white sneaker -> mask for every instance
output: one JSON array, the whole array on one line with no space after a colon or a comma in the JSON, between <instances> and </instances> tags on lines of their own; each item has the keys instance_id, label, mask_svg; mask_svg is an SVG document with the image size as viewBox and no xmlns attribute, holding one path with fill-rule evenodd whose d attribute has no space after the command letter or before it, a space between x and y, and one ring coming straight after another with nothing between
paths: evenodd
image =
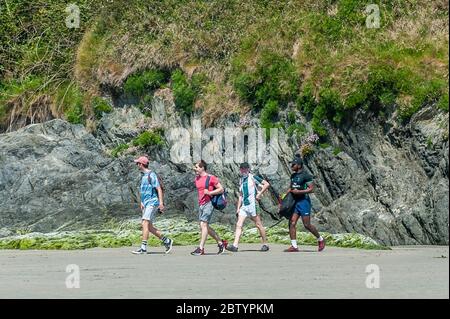
<instances>
[{"instance_id":1,"label":"white sneaker","mask_svg":"<svg viewBox=\"0 0 450 319\"><path fill-rule=\"evenodd\" d=\"M132 251L132 253L138 255L142 254L146 254L147 252L147 250L145 250L141 248L135 251Z\"/></svg>"}]
</instances>

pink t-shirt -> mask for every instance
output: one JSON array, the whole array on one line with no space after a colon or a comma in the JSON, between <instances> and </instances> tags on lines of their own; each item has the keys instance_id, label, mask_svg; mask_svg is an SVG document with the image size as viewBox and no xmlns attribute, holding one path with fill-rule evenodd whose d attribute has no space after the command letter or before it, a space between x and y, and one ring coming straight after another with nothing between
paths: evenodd
<instances>
[{"instance_id":1,"label":"pink t-shirt","mask_svg":"<svg viewBox=\"0 0 450 319\"><path fill-rule=\"evenodd\" d=\"M211 201L211 197L204 194L206 183L207 175L204 176L196 176L195 180L195 184L198 191L198 197L199 205L201 206L206 204ZM209 188L210 191L213 191L216 187L219 182L218 178L216 176L210 175Z\"/></svg>"}]
</instances>

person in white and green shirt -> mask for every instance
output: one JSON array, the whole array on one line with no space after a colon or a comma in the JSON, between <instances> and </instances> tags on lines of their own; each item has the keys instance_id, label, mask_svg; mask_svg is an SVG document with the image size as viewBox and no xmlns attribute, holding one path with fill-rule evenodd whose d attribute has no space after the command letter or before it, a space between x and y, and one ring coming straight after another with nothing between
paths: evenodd
<instances>
[{"instance_id":1,"label":"person in white and green shirt","mask_svg":"<svg viewBox=\"0 0 450 319\"><path fill-rule=\"evenodd\" d=\"M269 249L266 233L260 217L257 211L257 207L256 202L260 200L264 192L269 188L270 184L266 181L259 177L252 174L251 175L249 163L244 163L240 165L240 182L239 193L240 193L238 201L236 214L238 218L235 235L234 243L226 248L228 251L237 252L238 250L239 241L243 231L243 225L247 217L250 217L255 224L260 234L263 245L260 251L268 251Z\"/></svg>"}]
</instances>

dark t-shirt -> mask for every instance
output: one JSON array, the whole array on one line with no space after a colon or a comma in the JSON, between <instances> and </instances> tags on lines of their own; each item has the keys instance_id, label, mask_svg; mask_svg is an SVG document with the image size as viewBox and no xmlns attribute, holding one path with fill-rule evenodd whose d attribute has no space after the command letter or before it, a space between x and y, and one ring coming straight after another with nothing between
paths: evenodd
<instances>
[{"instance_id":1,"label":"dark t-shirt","mask_svg":"<svg viewBox=\"0 0 450 319\"><path fill-rule=\"evenodd\" d=\"M303 190L307 189L308 185L312 183L313 181L313 176L304 170L302 170L298 172L291 175L291 188L297 190ZM308 197L307 194L302 194L300 195L294 195L295 200L300 200L304 199Z\"/></svg>"}]
</instances>

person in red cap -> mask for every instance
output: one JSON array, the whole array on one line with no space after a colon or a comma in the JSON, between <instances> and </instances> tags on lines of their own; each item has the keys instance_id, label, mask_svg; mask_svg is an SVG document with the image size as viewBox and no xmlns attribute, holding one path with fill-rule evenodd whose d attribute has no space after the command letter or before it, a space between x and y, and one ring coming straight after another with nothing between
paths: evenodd
<instances>
[{"instance_id":1,"label":"person in red cap","mask_svg":"<svg viewBox=\"0 0 450 319\"><path fill-rule=\"evenodd\" d=\"M163 192L158 177L155 172L151 171L149 168L149 158L142 156L134 161L138 167L142 174L140 189L140 193L141 201L140 205L142 212L142 243L140 249L132 252L134 254L143 254L147 253L147 243L150 232L161 240L166 249L166 253L170 252L173 244L173 240L164 236L158 229L153 226L157 213L164 211Z\"/></svg>"}]
</instances>

